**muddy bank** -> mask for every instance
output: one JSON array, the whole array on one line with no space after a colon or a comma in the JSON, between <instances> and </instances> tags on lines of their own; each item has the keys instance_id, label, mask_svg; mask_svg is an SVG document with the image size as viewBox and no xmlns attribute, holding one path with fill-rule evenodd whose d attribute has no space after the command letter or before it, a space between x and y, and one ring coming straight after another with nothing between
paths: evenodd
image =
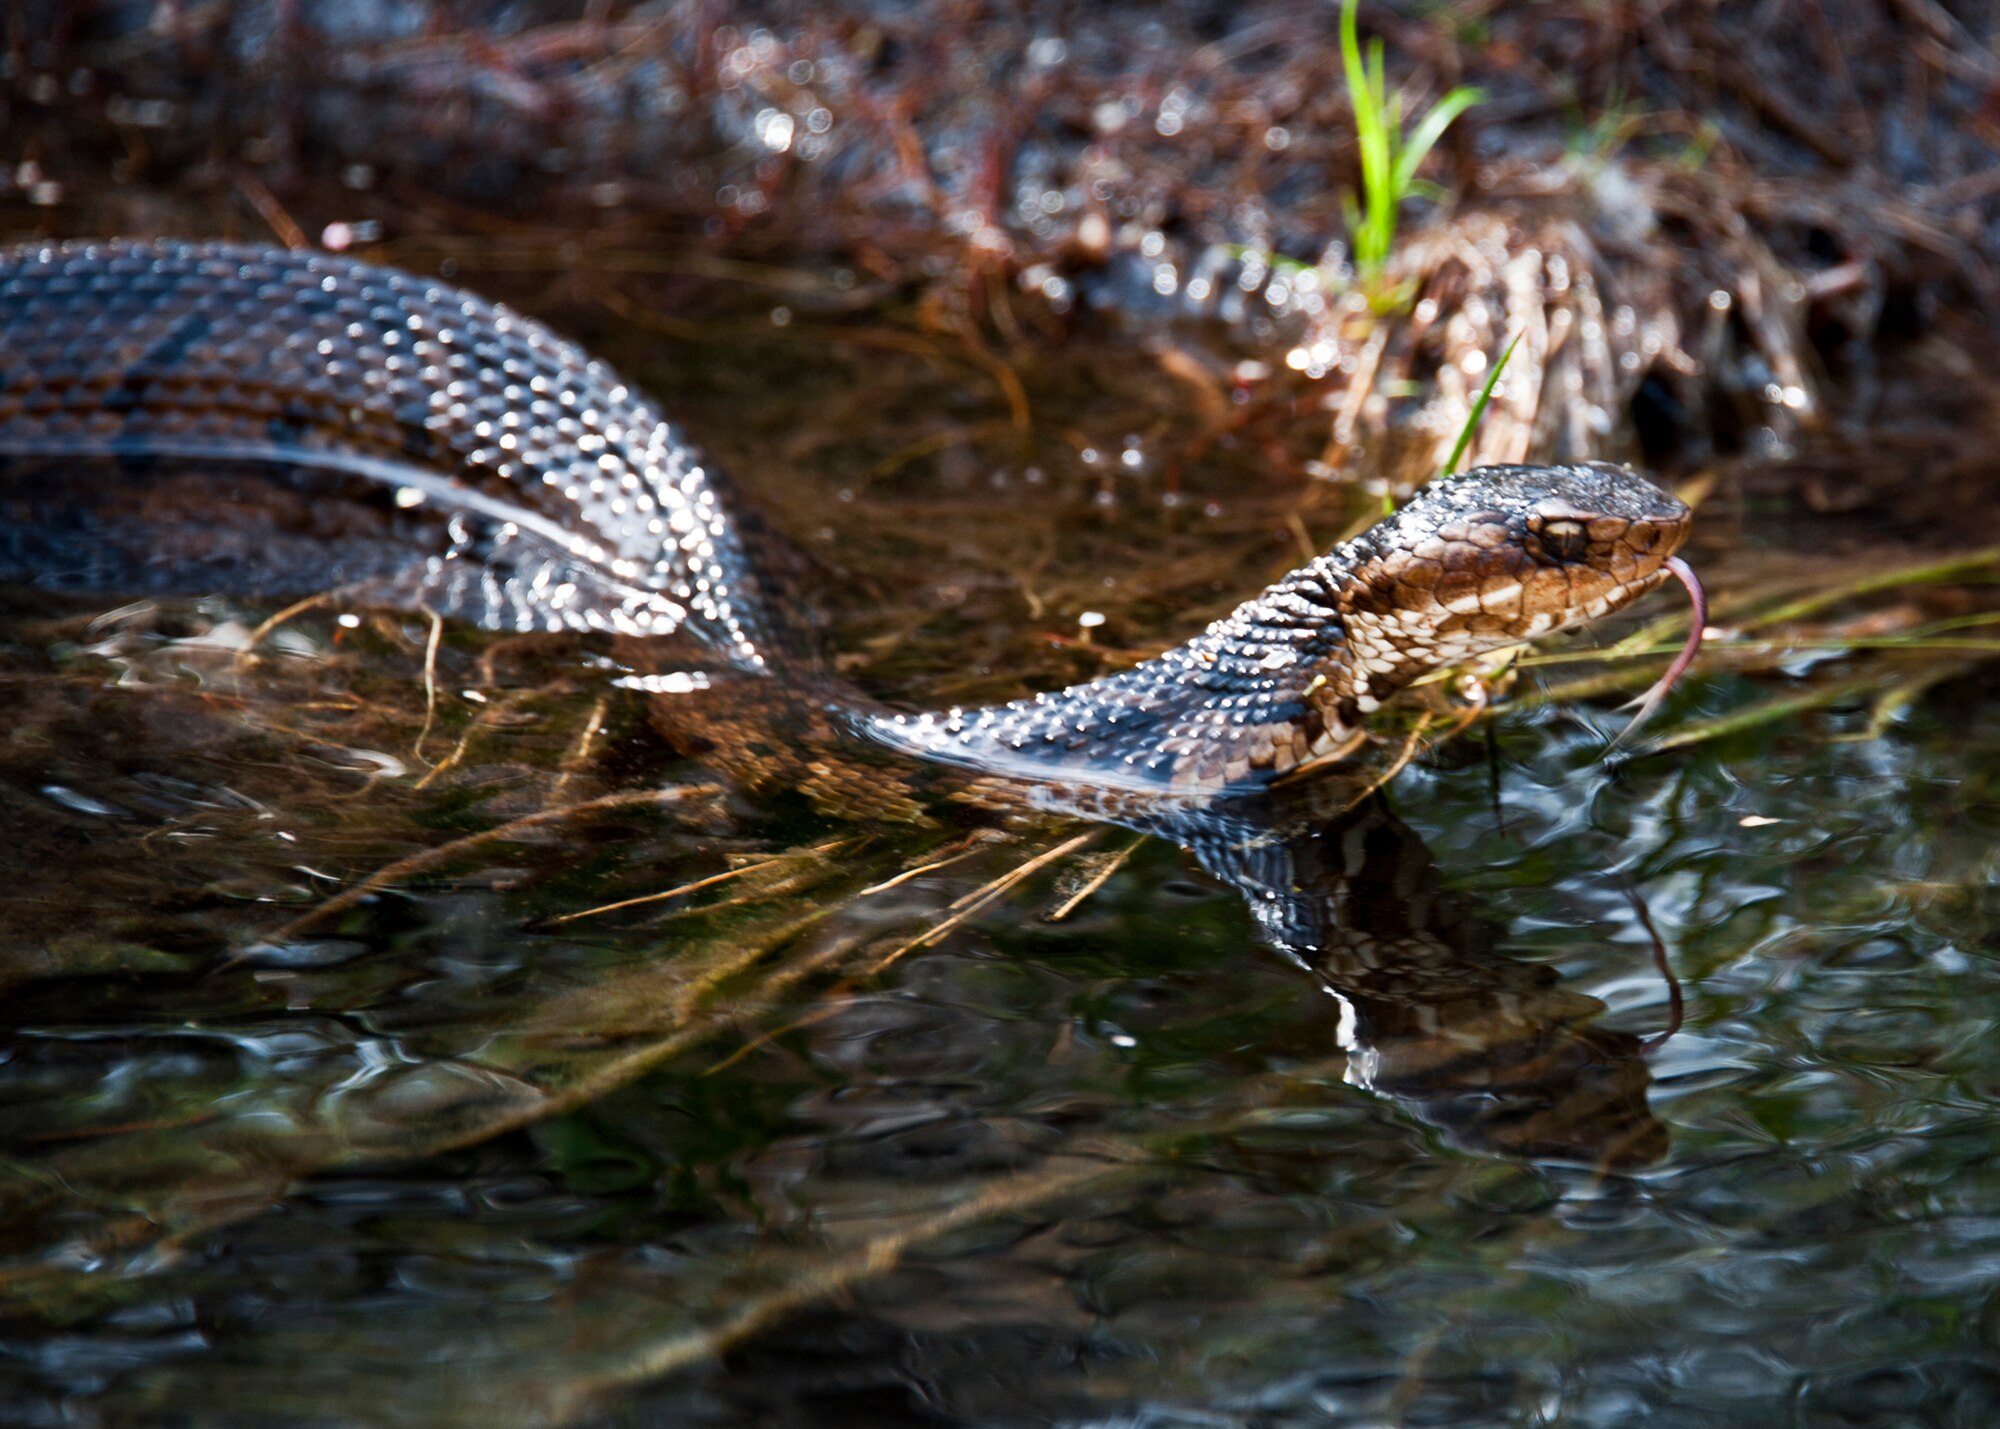
<instances>
[{"instance_id":1,"label":"muddy bank","mask_svg":"<svg viewBox=\"0 0 2000 1429\"><path fill-rule=\"evenodd\" d=\"M1457 83L1484 92L1429 165L1443 202L1413 204L1393 263L1411 301L1387 316L1359 301L1341 206L1359 171L1333 10L1290 5L1056 6L1025 17L992 5L728 5L291 6L254 0L197 8L133 3L26 5L8 29L0 220L15 233L198 231L337 245L627 317L698 327L747 297L782 315L838 321L893 294L913 327L959 343L993 372L1012 428L1033 423L1009 364L1081 324L1115 321L1209 413L1207 441L1262 404L1315 414L1289 474L1357 475L1402 491L1438 465L1492 356L1516 333L1524 342L1473 459L1615 455L1686 469L1734 451L1769 457L1820 426L1864 423L1881 356L1951 311L1990 312L2000 225L1989 8L1930 5L1672 6L1653 11L1467 6L1431 18L1371 6L1364 16L1413 115Z\"/></svg>"}]
</instances>

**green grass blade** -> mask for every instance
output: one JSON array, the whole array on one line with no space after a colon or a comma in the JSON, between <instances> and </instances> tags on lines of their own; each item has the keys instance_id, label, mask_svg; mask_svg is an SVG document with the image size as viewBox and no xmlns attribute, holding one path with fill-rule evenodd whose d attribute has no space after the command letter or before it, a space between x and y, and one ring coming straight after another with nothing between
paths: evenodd
<instances>
[{"instance_id":1,"label":"green grass blade","mask_svg":"<svg viewBox=\"0 0 2000 1429\"><path fill-rule=\"evenodd\" d=\"M1394 173L1394 184L1398 193L1407 193L1423 160L1453 122L1469 108L1483 98L1483 92L1476 88L1462 86L1451 91L1434 106L1406 139Z\"/></svg>"},{"instance_id":2,"label":"green grass blade","mask_svg":"<svg viewBox=\"0 0 2000 1429\"><path fill-rule=\"evenodd\" d=\"M1655 754L1718 739L1790 719L1799 714L1852 700L1861 696L1880 693L1880 674L1872 671L1867 675L1794 694L1761 701L1716 717L1699 720L1667 730L1635 751L1633 757Z\"/></svg>"},{"instance_id":3,"label":"green grass blade","mask_svg":"<svg viewBox=\"0 0 2000 1429\"><path fill-rule=\"evenodd\" d=\"M1470 411L1447 461L1439 473L1440 478L1448 477L1455 471L1488 407L1492 395L1523 333L1518 331L1493 367Z\"/></svg>"},{"instance_id":4,"label":"green grass blade","mask_svg":"<svg viewBox=\"0 0 2000 1429\"><path fill-rule=\"evenodd\" d=\"M2000 562L2000 548L1991 546L1945 557L1941 559L1870 573L1848 583L1814 592L1760 613L1748 624L1748 628L1756 628L1800 619L1846 600L1907 584L1934 583L1959 578Z\"/></svg>"},{"instance_id":5,"label":"green grass blade","mask_svg":"<svg viewBox=\"0 0 2000 1429\"><path fill-rule=\"evenodd\" d=\"M1363 113L1369 94L1357 32L1358 0L1344 0L1340 23L1340 46L1350 100L1354 109L1357 132L1364 132L1366 123Z\"/></svg>"},{"instance_id":6,"label":"green grass blade","mask_svg":"<svg viewBox=\"0 0 2000 1429\"><path fill-rule=\"evenodd\" d=\"M1409 296L1402 289L1384 290L1381 279L1394 245L1400 206L1412 191L1417 168L1456 118L1483 96L1477 89L1460 85L1441 99L1407 137L1403 132L1405 94L1388 89L1384 40L1377 35L1364 50L1358 32L1358 0L1342 0L1339 23L1340 50L1354 124L1361 182L1349 223L1355 270L1372 308L1381 313L1403 305Z\"/></svg>"}]
</instances>

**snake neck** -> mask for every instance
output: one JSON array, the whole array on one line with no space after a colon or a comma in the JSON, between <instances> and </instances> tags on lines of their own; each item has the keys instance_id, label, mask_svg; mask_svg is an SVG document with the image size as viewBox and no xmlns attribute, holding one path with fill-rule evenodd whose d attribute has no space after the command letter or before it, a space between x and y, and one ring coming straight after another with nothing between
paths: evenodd
<instances>
[{"instance_id":1,"label":"snake neck","mask_svg":"<svg viewBox=\"0 0 2000 1429\"><path fill-rule=\"evenodd\" d=\"M1367 553L1352 543L1298 570L1187 642L1121 673L1005 704L914 715L870 714L863 718L868 732L890 744L934 758L1025 776L1088 775L1096 782L1181 790L1205 790L1255 784L1350 750L1363 738L1362 718L1424 667L1375 635L1378 616L1356 604L1352 564Z\"/></svg>"}]
</instances>

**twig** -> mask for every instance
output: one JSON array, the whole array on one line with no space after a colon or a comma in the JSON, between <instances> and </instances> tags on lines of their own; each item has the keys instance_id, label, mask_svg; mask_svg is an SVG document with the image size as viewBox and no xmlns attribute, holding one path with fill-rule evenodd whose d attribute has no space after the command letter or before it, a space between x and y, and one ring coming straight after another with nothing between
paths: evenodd
<instances>
[{"instance_id":1,"label":"twig","mask_svg":"<svg viewBox=\"0 0 2000 1429\"><path fill-rule=\"evenodd\" d=\"M1045 916L1045 921L1052 923L1063 921L1071 913L1100 889L1146 841L1146 836L1140 835L1110 855L1096 873L1074 893Z\"/></svg>"},{"instance_id":2,"label":"twig","mask_svg":"<svg viewBox=\"0 0 2000 1429\"><path fill-rule=\"evenodd\" d=\"M600 813L629 808L662 807L720 791L716 785L688 785L657 789L620 792L576 804L540 811L472 835L450 841L391 862L359 882L260 938L260 944L282 943L329 916L355 906L371 894L404 877L430 869L472 849L513 838L533 830ZM238 953L217 968L218 972L230 970L246 960L248 953Z\"/></svg>"},{"instance_id":3,"label":"twig","mask_svg":"<svg viewBox=\"0 0 2000 1429\"><path fill-rule=\"evenodd\" d=\"M615 911L669 900L727 882L761 870L803 858L827 854L850 843L852 839L838 839L809 849L797 850L717 873L664 891L643 895L543 920L542 927L553 927Z\"/></svg>"}]
</instances>

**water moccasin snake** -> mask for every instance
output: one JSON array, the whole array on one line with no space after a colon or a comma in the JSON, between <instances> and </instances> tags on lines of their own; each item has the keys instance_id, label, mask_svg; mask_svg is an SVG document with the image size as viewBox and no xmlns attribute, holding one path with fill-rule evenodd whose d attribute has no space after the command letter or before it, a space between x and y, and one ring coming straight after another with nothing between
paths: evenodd
<instances>
[{"instance_id":1,"label":"water moccasin snake","mask_svg":"<svg viewBox=\"0 0 2000 1429\"><path fill-rule=\"evenodd\" d=\"M745 672L782 675L788 659L784 624L702 454L643 393L544 324L441 282L331 255L219 243L106 241L23 247L0 252L0 506L0 577L76 587L155 585L324 589L509 630L607 630L633 637L691 634ZM1577 624L1623 606L1676 574L1689 510L1629 469L1598 465L1489 467L1431 485L1377 526L1285 577L1188 642L1122 673L1001 706L905 716L836 695L849 726L895 747L985 771L1197 792L1259 783L1351 745L1381 700L1431 669ZM257 536L231 511L176 506L171 466L258 468L225 504L258 507ZM67 473L80 458L109 458L127 473L107 490Z\"/></svg>"}]
</instances>

